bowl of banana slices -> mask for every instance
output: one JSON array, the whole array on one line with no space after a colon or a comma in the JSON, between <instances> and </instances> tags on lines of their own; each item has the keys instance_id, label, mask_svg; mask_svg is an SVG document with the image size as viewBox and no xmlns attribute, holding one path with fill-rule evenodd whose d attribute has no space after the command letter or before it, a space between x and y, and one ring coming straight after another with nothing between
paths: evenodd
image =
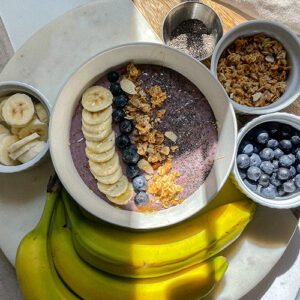
<instances>
[{"instance_id":1,"label":"bowl of banana slices","mask_svg":"<svg viewBox=\"0 0 300 300\"><path fill-rule=\"evenodd\" d=\"M48 139L48 133L50 110L50 106L48 100L35 88L25 83L13 81L7 82L0 82L0 173L12 173L22 171L37 165L47 153L49 148Z\"/></svg>"}]
</instances>

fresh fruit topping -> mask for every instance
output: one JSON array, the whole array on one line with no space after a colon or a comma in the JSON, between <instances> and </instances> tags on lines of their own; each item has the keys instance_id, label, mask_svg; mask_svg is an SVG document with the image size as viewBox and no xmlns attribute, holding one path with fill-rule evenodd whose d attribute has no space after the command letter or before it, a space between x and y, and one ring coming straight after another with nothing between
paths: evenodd
<instances>
[{"instance_id":1,"label":"fresh fruit topping","mask_svg":"<svg viewBox=\"0 0 300 300\"><path fill-rule=\"evenodd\" d=\"M113 103L115 107L120 109L124 108L127 104L129 99L127 95L123 94L116 96L113 101Z\"/></svg>"},{"instance_id":2,"label":"fresh fruit topping","mask_svg":"<svg viewBox=\"0 0 300 300\"><path fill-rule=\"evenodd\" d=\"M129 164L126 169L126 173L129 178L133 178L139 175L140 170L139 169L137 165L135 164Z\"/></svg>"},{"instance_id":3,"label":"fresh fruit topping","mask_svg":"<svg viewBox=\"0 0 300 300\"><path fill-rule=\"evenodd\" d=\"M295 135L291 137L291 142L295 145L300 145L300 136L295 133Z\"/></svg>"},{"instance_id":4,"label":"fresh fruit topping","mask_svg":"<svg viewBox=\"0 0 300 300\"><path fill-rule=\"evenodd\" d=\"M274 151L274 158L278 160L283 154L284 156L284 152L279 148L276 148Z\"/></svg>"},{"instance_id":5,"label":"fresh fruit topping","mask_svg":"<svg viewBox=\"0 0 300 300\"><path fill-rule=\"evenodd\" d=\"M247 176L250 180L257 181L260 177L262 172L261 171L258 167L252 166L253 167L249 167L247 171Z\"/></svg>"},{"instance_id":6,"label":"fresh fruit topping","mask_svg":"<svg viewBox=\"0 0 300 300\"><path fill-rule=\"evenodd\" d=\"M270 176L266 174L262 174L259 179L258 184L264 187L267 187L269 185L270 181Z\"/></svg>"},{"instance_id":7,"label":"fresh fruit topping","mask_svg":"<svg viewBox=\"0 0 300 300\"><path fill-rule=\"evenodd\" d=\"M112 114L112 118L115 123L119 123L124 120L124 119L126 115L126 113L122 110L119 109L115 110Z\"/></svg>"},{"instance_id":8,"label":"fresh fruit topping","mask_svg":"<svg viewBox=\"0 0 300 300\"><path fill-rule=\"evenodd\" d=\"M289 179L290 175L290 173L289 169L282 167L280 169L279 167L277 174L278 174L278 178L281 180L285 180Z\"/></svg>"},{"instance_id":9,"label":"fresh fruit topping","mask_svg":"<svg viewBox=\"0 0 300 300\"><path fill-rule=\"evenodd\" d=\"M140 192L135 196L134 201L137 206L143 206L147 205L147 204L149 201L148 195L144 192Z\"/></svg>"},{"instance_id":10,"label":"fresh fruit topping","mask_svg":"<svg viewBox=\"0 0 300 300\"><path fill-rule=\"evenodd\" d=\"M260 169L265 173L270 175L274 172L274 168L273 164L269 161L263 161L260 166Z\"/></svg>"},{"instance_id":11,"label":"fresh fruit topping","mask_svg":"<svg viewBox=\"0 0 300 300\"><path fill-rule=\"evenodd\" d=\"M244 154L239 154L237 157L237 166L242 169L244 168L248 168L250 164L250 157L249 159L248 155Z\"/></svg>"},{"instance_id":12,"label":"fresh fruit topping","mask_svg":"<svg viewBox=\"0 0 300 300\"><path fill-rule=\"evenodd\" d=\"M101 86L93 86L89 88L83 93L82 100L82 104L85 109L90 112L97 112L103 110L112 104L112 101L113 97L111 92L107 89Z\"/></svg>"},{"instance_id":13,"label":"fresh fruit topping","mask_svg":"<svg viewBox=\"0 0 300 300\"><path fill-rule=\"evenodd\" d=\"M275 172L279 167L279 161L277 160L273 160L272 163L275 169Z\"/></svg>"},{"instance_id":14,"label":"fresh fruit topping","mask_svg":"<svg viewBox=\"0 0 300 300\"><path fill-rule=\"evenodd\" d=\"M110 86L110 90L113 95L116 96L123 94L123 90L121 88L120 84L116 82L114 84L113 82Z\"/></svg>"},{"instance_id":15,"label":"fresh fruit topping","mask_svg":"<svg viewBox=\"0 0 300 300\"><path fill-rule=\"evenodd\" d=\"M112 113L112 109L111 105L109 106L103 110L95 112L91 112L85 109L83 109L82 114L82 119L85 124L92 125L98 125L101 123L102 123L111 117Z\"/></svg>"},{"instance_id":16,"label":"fresh fruit topping","mask_svg":"<svg viewBox=\"0 0 300 300\"><path fill-rule=\"evenodd\" d=\"M115 71L112 71L107 74L107 79L112 83L116 82L119 78L119 74Z\"/></svg>"},{"instance_id":17,"label":"fresh fruit topping","mask_svg":"<svg viewBox=\"0 0 300 300\"><path fill-rule=\"evenodd\" d=\"M244 179L243 181L246 186L251 190L255 192L257 190L257 186L256 182L248 179Z\"/></svg>"},{"instance_id":18,"label":"fresh fruit topping","mask_svg":"<svg viewBox=\"0 0 300 300\"><path fill-rule=\"evenodd\" d=\"M261 195L266 198L272 199L276 197L276 187L274 185L270 184L268 184L270 185L266 187L262 187L260 191Z\"/></svg>"},{"instance_id":19,"label":"fresh fruit topping","mask_svg":"<svg viewBox=\"0 0 300 300\"><path fill-rule=\"evenodd\" d=\"M126 191L128 187L129 183L126 176L122 175L121 177L116 183L112 184L103 184L100 182L97 183L98 189L102 192L108 196L113 197L117 197L126 192Z\"/></svg>"},{"instance_id":20,"label":"fresh fruit topping","mask_svg":"<svg viewBox=\"0 0 300 300\"><path fill-rule=\"evenodd\" d=\"M296 171L295 167L291 166L289 170L290 170L290 178L294 178L297 172Z\"/></svg>"},{"instance_id":21,"label":"fresh fruit topping","mask_svg":"<svg viewBox=\"0 0 300 300\"><path fill-rule=\"evenodd\" d=\"M123 160L128 164L135 164L137 163L139 159L139 155L135 149L131 147L128 147L123 150L122 155Z\"/></svg>"},{"instance_id":22,"label":"fresh fruit topping","mask_svg":"<svg viewBox=\"0 0 300 300\"><path fill-rule=\"evenodd\" d=\"M241 151L243 154L247 154L249 156L253 154L254 147L253 146L249 141L244 147L242 147Z\"/></svg>"},{"instance_id":23,"label":"fresh fruit topping","mask_svg":"<svg viewBox=\"0 0 300 300\"><path fill-rule=\"evenodd\" d=\"M131 142L129 137L126 135L121 135L116 138L116 144L118 148L123 149L129 146L130 146Z\"/></svg>"},{"instance_id":24,"label":"fresh fruit topping","mask_svg":"<svg viewBox=\"0 0 300 300\"><path fill-rule=\"evenodd\" d=\"M295 162L294 157L295 156L291 157L290 155L284 155L280 157L279 162L280 166L284 167L288 167L293 166L291 165Z\"/></svg>"},{"instance_id":25,"label":"fresh fruit topping","mask_svg":"<svg viewBox=\"0 0 300 300\"><path fill-rule=\"evenodd\" d=\"M291 150L292 148L292 144L290 140L288 140L284 139L286 140L281 140L280 142L280 146L282 150L286 152L287 151Z\"/></svg>"},{"instance_id":26,"label":"fresh fruit topping","mask_svg":"<svg viewBox=\"0 0 300 300\"><path fill-rule=\"evenodd\" d=\"M277 173L273 173L270 179L271 184L272 184L277 187L281 186L282 184L281 180L278 178L278 174Z\"/></svg>"},{"instance_id":27,"label":"fresh fruit topping","mask_svg":"<svg viewBox=\"0 0 300 300\"><path fill-rule=\"evenodd\" d=\"M269 138L269 135L267 131L263 129L259 129L256 134L256 141L260 144L266 144Z\"/></svg>"},{"instance_id":28,"label":"fresh fruit topping","mask_svg":"<svg viewBox=\"0 0 300 300\"><path fill-rule=\"evenodd\" d=\"M142 176L138 176L133 179L133 186L136 191L146 191L148 183L146 179Z\"/></svg>"},{"instance_id":29,"label":"fresh fruit topping","mask_svg":"<svg viewBox=\"0 0 300 300\"><path fill-rule=\"evenodd\" d=\"M292 193L296 191L296 186L293 180L289 180L283 183L283 190L287 193Z\"/></svg>"},{"instance_id":30,"label":"fresh fruit topping","mask_svg":"<svg viewBox=\"0 0 300 300\"><path fill-rule=\"evenodd\" d=\"M260 167L261 161L261 159L259 155L255 153L253 153L250 157L250 168L251 166Z\"/></svg>"},{"instance_id":31,"label":"fresh fruit topping","mask_svg":"<svg viewBox=\"0 0 300 300\"><path fill-rule=\"evenodd\" d=\"M119 125L120 132L124 134L129 134L133 131L134 127L133 123L129 120L126 120L126 119L122 121Z\"/></svg>"},{"instance_id":32,"label":"fresh fruit topping","mask_svg":"<svg viewBox=\"0 0 300 300\"><path fill-rule=\"evenodd\" d=\"M272 149L270 148L264 148L260 153L260 155L259 153L261 159L267 161L271 161L274 157L274 153Z\"/></svg>"},{"instance_id":33,"label":"fresh fruit topping","mask_svg":"<svg viewBox=\"0 0 300 300\"><path fill-rule=\"evenodd\" d=\"M279 144L278 140L274 139L270 139L269 141L268 139L267 146L267 147L273 149L273 150L277 148L278 148Z\"/></svg>"}]
</instances>

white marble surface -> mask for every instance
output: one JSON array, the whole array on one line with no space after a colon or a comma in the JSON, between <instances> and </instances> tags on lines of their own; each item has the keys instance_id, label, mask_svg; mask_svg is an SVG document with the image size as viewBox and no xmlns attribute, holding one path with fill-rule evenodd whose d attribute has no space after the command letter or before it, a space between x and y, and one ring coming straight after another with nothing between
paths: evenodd
<instances>
[{"instance_id":1,"label":"white marble surface","mask_svg":"<svg viewBox=\"0 0 300 300\"><path fill-rule=\"evenodd\" d=\"M124 36L117 28L113 31L97 29L111 23L112 18L104 19L105 11L95 9L94 4L65 15L43 29L19 50L2 74L0 80L10 79L25 81L38 87L48 98L52 104L60 87L71 72L88 57L93 55L103 49L103 41L108 42L105 47L133 40L156 40L156 37L131 5L130 0L118 0L119 6L114 4L113 13L119 8L122 13L117 21L129 30L131 34ZM21 175L0 177L1 186L0 193L1 202L0 213L0 245L10 261L14 262L16 247L23 234L29 230L38 219L43 205L42 197L45 184L52 169L50 163L44 165L41 170L34 170ZM0 0L0 12L6 26L15 50L33 33L43 25L68 9L88 1L59 0L55 1L13 0ZM299 253L300 241L299 230L297 230L292 242L278 264L272 270L268 276L242 300L253 300L260 299L269 300L294 299L300 286L300 257ZM239 281L235 286L235 290L241 290L248 279L241 280L241 276L235 270L234 265L248 268L245 275L252 280L260 280L257 271L261 274L267 272L266 261L272 259L272 253L277 252L277 256L284 250L286 242L284 230L290 233L295 221L291 214L277 216L270 211L268 215L269 221L269 226L264 226L264 215L257 219L257 224L253 223L249 228L250 240L245 243L240 242L229 249L229 255L237 249L247 248L252 251L251 244L257 244L257 240L251 240L251 227L262 225L263 240L259 242L268 243L268 239L273 240L274 236L267 233L272 229L281 239L266 252L262 252L259 260L235 261L232 256L231 267L227 274L233 273L232 280ZM13 189L11 185L12 180L16 185L20 183L24 184L25 189ZM216 299L234 299L229 291ZM109 11L108 1L101 1ZM16 21L16 17L23 18L23 22ZM288 222L289 226L279 223Z\"/></svg>"}]
</instances>

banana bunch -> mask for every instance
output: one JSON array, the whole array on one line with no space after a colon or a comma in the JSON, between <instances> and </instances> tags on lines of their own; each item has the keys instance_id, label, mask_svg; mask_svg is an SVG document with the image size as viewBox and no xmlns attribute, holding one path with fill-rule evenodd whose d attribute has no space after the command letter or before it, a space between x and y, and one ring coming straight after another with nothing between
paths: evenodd
<instances>
[{"instance_id":1,"label":"banana bunch","mask_svg":"<svg viewBox=\"0 0 300 300\"><path fill-rule=\"evenodd\" d=\"M36 300L69 300L76 299L97 300L106 299L115 300L124 299L128 300L147 299L173 300L178 299L200 299L209 293L224 274L228 266L226 259L221 256L212 257L239 235L254 214L255 204L248 200L241 200L220 206L200 216L173 227L154 232L142 233L127 232L113 228L106 224L92 221L84 217L79 208L64 190L60 199L58 179L54 177L49 182L46 202L43 214L36 228L25 236L19 245L16 261L17 276L25 299ZM68 227L64 208L64 203L72 227ZM53 210L56 204L51 232L50 227ZM126 278L114 275L112 273L128 277L149 277L147 278Z\"/></svg>"},{"instance_id":2,"label":"banana bunch","mask_svg":"<svg viewBox=\"0 0 300 300\"><path fill-rule=\"evenodd\" d=\"M8 97L4 97L0 98L0 122L4 122L4 125L0 124L0 163L10 166L11 165L16 165L19 163L26 163L40 153L45 146L48 138L48 127L49 117L47 111L41 103L34 103L28 95L20 93L17 93Z\"/></svg>"},{"instance_id":3,"label":"banana bunch","mask_svg":"<svg viewBox=\"0 0 300 300\"><path fill-rule=\"evenodd\" d=\"M64 189L62 195L72 228L73 243L77 252L86 262L99 269L115 275L133 278L149 278L170 274L200 263L213 256L238 237L255 213L255 203L246 199L220 206L198 217L188 220L183 223L157 231L145 232L127 232L104 223L94 222L84 217L78 206L70 197Z\"/></svg>"},{"instance_id":4,"label":"banana bunch","mask_svg":"<svg viewBox=\"0 0 300 300\"><path fill-rule=\"evenodd\" d=\"M82 131L86 141L86 155L89 160L89 167L91 172L97 181L98 189L107 196L110 201L119 205L123 205L129 202L133 194L133 188L131 183L129 183L127 177L123 175L118 155L115 150L115 134L112 128L112 103L113 95L109 90L101 86L92 86L83 93L82 100L83 111L82 112Z\"/></svg>"}]
</instances>

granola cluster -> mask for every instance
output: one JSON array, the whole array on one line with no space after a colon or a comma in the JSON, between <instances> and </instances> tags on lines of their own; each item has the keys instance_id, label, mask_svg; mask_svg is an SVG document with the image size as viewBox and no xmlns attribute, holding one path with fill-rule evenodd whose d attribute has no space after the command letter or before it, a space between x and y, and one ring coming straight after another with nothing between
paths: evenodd
<instances>
[{"instance_id":1,"label":"granola cluster","mask_svg":"<svg viewBox=\"0 0 300 300\"><path fill-rule=\"evenodd\" d=\"M230 98L240 104L252 107L260 107L268 105L278 100L285 91L288 72L292 67L288 65L287 58L287 53L282 44L275 39L262 33L249 37L241 37L235 40L223 53L219 61L217 68L218 78L226 90Z\"/></svg>"},{"instance_id":2,"label":"granola cluster","mask_svg":"<svg viewBox=\"0 0 300 300\"><path fill-rule=\"evenodd\" d=\"M139 163L140 168L150 174L153 174L153 169L157 169L164 160L172 158L170 151L175 151L176 149L175 144L172 149L164 144L165 135L156 128L156 124L160 123L162 118L166 111L162 107L167 97L166 93L162 91L160 86L157 85L153 86L148 90L143 90L140 85L140 83L136 78L142 73L132 64L127 65L127 73L128 79L132 81L136 86L136 93L133 95L129 95L129 100L125 110L126 114L126 118L133 121L135 126L132 139L137 146L137 153L144 158Z\"/></svg>"}]
</instances>

